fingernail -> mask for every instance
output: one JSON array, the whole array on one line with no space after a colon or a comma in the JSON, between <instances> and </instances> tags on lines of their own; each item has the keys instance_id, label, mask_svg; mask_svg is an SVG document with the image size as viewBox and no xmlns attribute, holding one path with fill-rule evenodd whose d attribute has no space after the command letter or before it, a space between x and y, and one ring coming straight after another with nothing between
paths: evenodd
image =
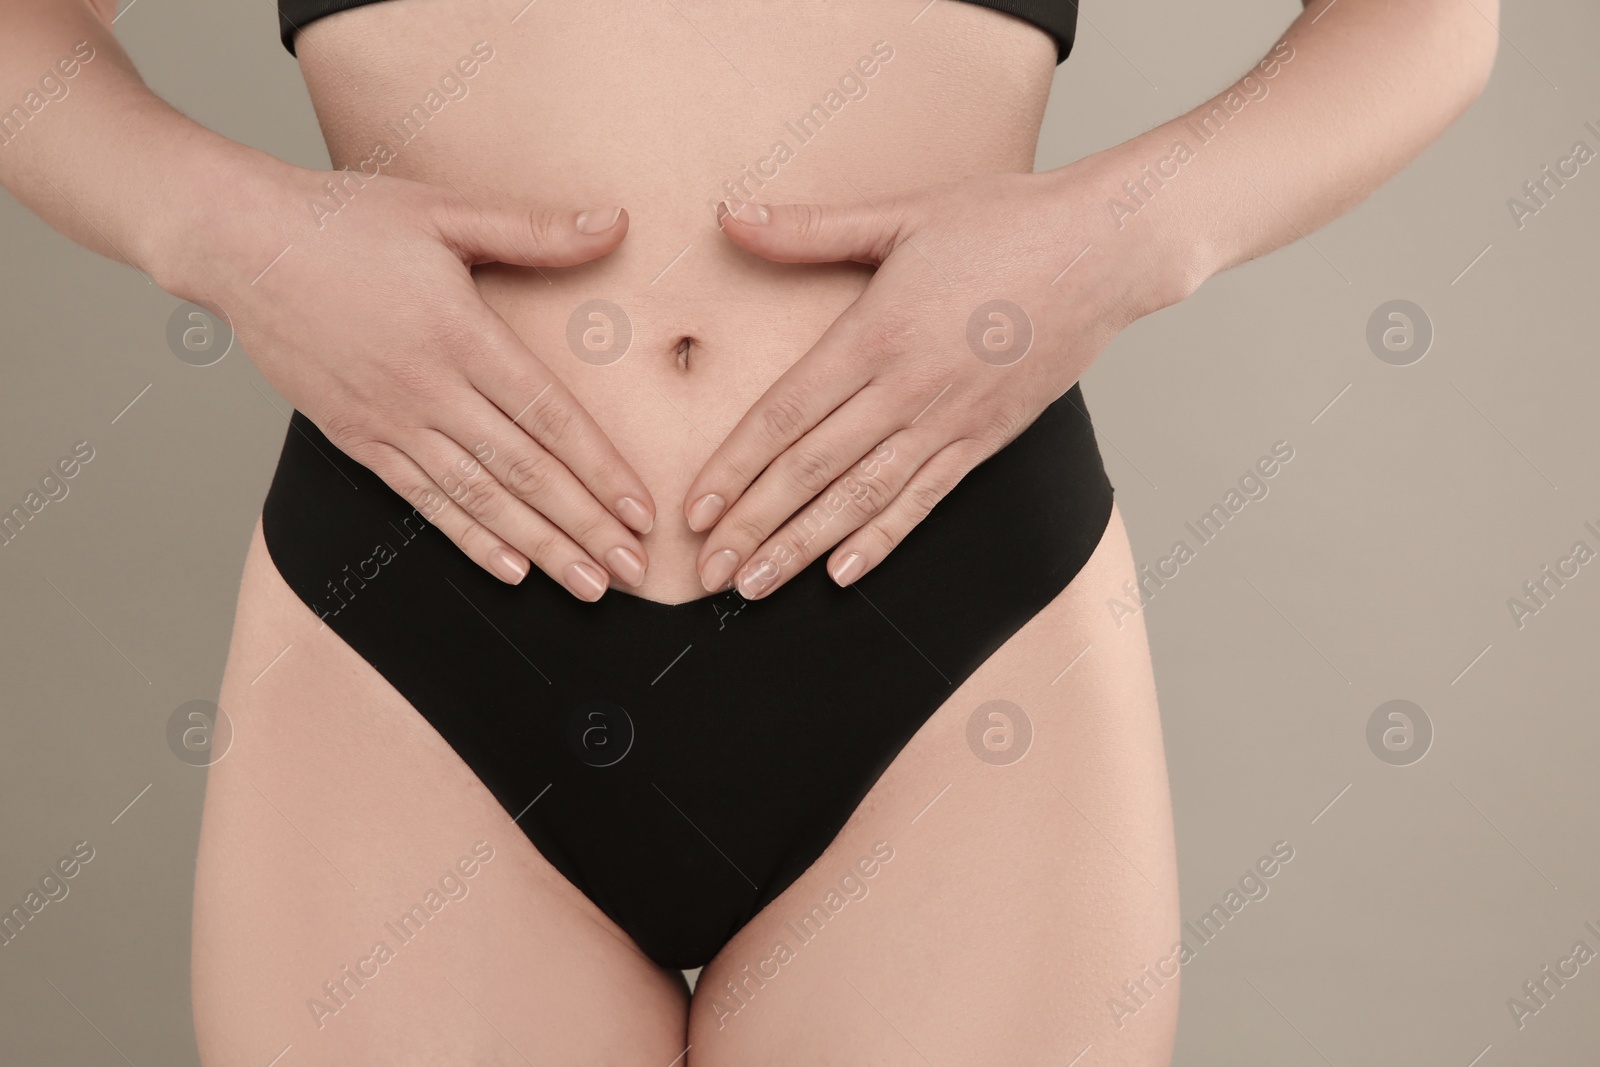
<instances>
[{"instance_id":1,"label":"fingernail","mask_svg":"<svg viewBox=\"0 0 1600 1067\"><path fill-rule=\"evenodd\" d=\"M747 225L762 225L768 222L770 214L766 206L747 201L730 198L722 202L724 211Z\"/></svg>"},{"instance_id":2,"label":"fingernail","mask_svg":"<svg viewBox=\"0 0 1600 1067\"><path fill-rule=\"evenodd\" d=\"M525 578L528 571L527 564L521 562L506 549L502 547L496 547L489 555L490 567L498 577L510 584L517 585Z\"/></svg>"},{"instance_id":3,"label":"fingernail","mask_svg":"<svg viewBox=\"0 0 1600 1067\"><path fill-rule=\"evenodd\" d=\"M577 217L575 223L576 228L579 232L590 235L602 233L610 229L616 222L620 215L621 207L594 209L583 211Z\"/></svg>"},{"instance_id":4,"label":"fingernail","mask_svg":"<svg viewBox=\"0 0 1600 1067\"><path fill-rule=\"evenodd\" d=\"M712 493L701 497L691 508L687 518L691 531L702 532L711 527L720 516L726 506L726 500L719 494Z\"/></svg>"},{"instance_id":5,"label":"fingernail","mask_svg":"<svg viewBox=\"0 0 1600 1067\"><path fill-rule=\"evenodd\" d=\"M748 568L738 580L737 584L740 592L746 599L756 599L773 585L779 574L779 568L771 560L765 560L753 568Z\"/></svg>"},{"instance_id":6,"label":"fingernail","mask_svg":"<svg viewBox=\"0 0 1600 1067\"><path fill-rule=\"evenodd\" d=\"M619 500L616 506L616 512L621 520L632 529L641 534L648 534L653 527L653 517L641 502L631 497L624 497Z\"/></svg>"},{"instance_id":7,"label":"fingernail","mask_svg":"<svg viewBox=\"0 0 1600 1067\"><path fill-rule=\"evenodd\" d=\"M645 573L645 566L636 554L624 547L618 546L608 551L605 558L612 571L628 584L636 586L643 580Z\"/></svg>"},{"instance_id":8,"label":"fingernail","mask_svg":"<svg viewBox=\"0 0 1600 1067\"><path fill-rule=\"evenodd\" d=\"M564 571L565 583L570 590L581 599L590 602L597 601L606 591L607 583L603 575L586 562L573 562Z\"/></svg>"},{"instance_id":9,"label":"fingernail","mask_svg":"<svg viewBox=\"0 0 1600 1067\"><path fill-rule=\"evenodd\" d=\"M865 567L865 559L860 553L852 552L842 558L830 573L834 581L840 586L846 586L860 576Z\"/></svg>"},{"instance_id":10,"label":"fingernail","mask_svg":"<svg viewBox=\"0 0 1600 1067\"><path fill-rule=\"evenodd\" d=\"M702 585L708 592L720 592L727 584L728 580L739 563L739 555L731 549L724 549L713 554L707 562L702 573Z\"/></svg>"}]
</instances>

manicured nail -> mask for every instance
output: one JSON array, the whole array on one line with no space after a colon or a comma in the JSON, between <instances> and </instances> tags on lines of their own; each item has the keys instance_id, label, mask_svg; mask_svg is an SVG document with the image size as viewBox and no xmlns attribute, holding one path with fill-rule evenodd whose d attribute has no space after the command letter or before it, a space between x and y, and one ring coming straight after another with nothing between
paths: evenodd
<instances>
[{"instance_id":1,"label":"manicured nail","mask_svg":"<svg viewBox=\"0 0 1600 1067\"><path fill-rule=\"evenodd\" d=\"M619 500L615 510L620 519L632 529L641 534L648 534L653 527L653 517L641 502L631 497L624 497Z\"/></svg>"},{"instance_id":2,"label":"manicured nail","mask_svg":"<svg viewBox=\"0 0 1600 1067\"><path fill-rule=\"evenodd\" d=\"M579 561L568 565L564 572L565 582L570 591L583 600L590 602L597 601L606 592L607 584L604 576L588 563Z\"/></svg>"},{"instance_id":3,"label":"manicured nail","mask_svg":"<svg viewBox=\"0 0 1600 1067\"><path fill-rule=\"evenodd\" d=\"M586 210L577 216L575 223L576 229L583 234L591 235L602 233L610 229L616 222L620 215L621 207Z\"/></svg>"},{"instance_id":4,"label":"manicured nail","mask_svg":"<svg viewBox=\"0 0 1600 1067\"><path fill-rule=\"evenodd\" d=\"M724 211L740 221L748 225L762 225L768 222L770 214L766 206L746 201L729 198L722 203Z\"/></svg>"},{"instance_id":5,"label":"manicured nail","mask_svg":"<svg viewBox=\"0 0 1600 1067\"><path fill-rule=\"evenodd\" d=\"M860 553L852 552L845 555L830 572L832 579L841 587L846 586L856 579L865 569L865 559Z\"/></svg>"},{"instance_id":6,"label":"manicured nail","mask_svg":"<svg viewBox=\"0 0 1600 1067\"><path fill-rule=\"evenodd\" d=\"M739 555L731 549L724 549L713 554L707 562L702 574L702 585L708 592L719 592L727 585L728 581L739 562Z\"/></svg>"},{"instance_id":7,"label":"manicured nail","mask_svg":"<svg viewBox=\"0 0 1600 1067\"><path fill-rule=\"evenodd\" d=\"M624 547L618 545L606 553L606 562L613 572L629 585L638 586L645 576L645 566L636 554Z\"/></svg>"},{"instance_id":8,"label":"manicured nail","mask_svg":"<svg viewBox=\"0 0 1600 1067\"><path fill-rule=\"evenodd\" d=\"M779 573L779 568L770 560L764 560L759 565L747 569L736 582L740 593L747 599L756 599L774 585Z\"/></svg>"},{"instance_id":9,"label":"manicured nail","mask_svg":"<svg viewBox=\"0 0 1600 1067\"><path fill-rule=\"evenodd\" d=\"M691 531L700 532L710 528L721 515L726 506L726 500L719 494L712 493L701 497L691 508L687 516Z\"/></svg>"},{"instance_id":10,"label":"manicured nail","mask_svg":"<svg viewBox=\"0 0 1600 1067\"><path fill-rule=\"evenodd\" d=\"M528 565L521 562L505 548L497 547L490 553L489 562L492 570L500 578L510 584L519 584L528 574Z\"/></svg>"}]
</instances>

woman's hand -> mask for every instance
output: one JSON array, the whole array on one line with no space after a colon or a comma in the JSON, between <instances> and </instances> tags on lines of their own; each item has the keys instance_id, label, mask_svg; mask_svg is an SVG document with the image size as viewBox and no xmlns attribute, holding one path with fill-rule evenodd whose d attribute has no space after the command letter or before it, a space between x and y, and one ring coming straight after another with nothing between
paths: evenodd
<instances>
[{"instance_id":1,"label":"woman's hand","mask_svg":"<svg viewBox=\"0 0 1600 1067\"><path fill-rule=\"evenodd\" d=\"M734 586L748 600L766 595L832 547L828 574L846 586L880 563L968 471L1013 439L1074 383L1113 336L1135 318L1182 298L1186 283L1172 257L1163 257L1153 228L1131 222L1119 229L1108 205L1108 163L1094 158L1048 173L988 175L846 206L724 204L723 231L735 243L770 260L795 263L853 261L879 266L864 292L750 409L697 475L684 500L690 528L710 531L696 563L706 589Z\"/></svg>"},{"instance_id":2,"label":"woman's hand","mask_svg":"<svg viewBox=\"0 0 1600 1067\"><path fill-rule=\"evenodd\" d=\"M583 600L597 600L609 585L608 573L633 586L643 579L648 558L637 536L653 526L654 504L642 481L558 378L484 301L471 278L471 265L492 261L529 266L567 266L595 259L615 249L627 232L628 216L616 208L585 211L469 202L460 192L385 176L358 179L290 168L257 185L248 218L216 218L203 252L189 252L161 283L172 292L226 314L262 375L342 450L375 472L480 565L508 583L519 583L532 563ZM332 177L345 182L344 206L316 221L308 205L331 203L325 183Z\"/></svg>"}]
</instances>

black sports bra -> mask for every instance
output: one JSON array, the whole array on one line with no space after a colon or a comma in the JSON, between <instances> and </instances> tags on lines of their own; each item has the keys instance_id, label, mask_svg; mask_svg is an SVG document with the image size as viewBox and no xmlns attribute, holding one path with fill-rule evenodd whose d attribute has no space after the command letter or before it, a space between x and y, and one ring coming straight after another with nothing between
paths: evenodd
<instances>
[{"instance_id":1,"label":"black sports bra","mask_svg":"<svg viewBox=\"0 0 1600 1067\"><path fill-rule=\"evenodd\" d=\"M1077 18L1078 0L966 0L977 4L1008 13L1034 25L1051 35L1057 44L1058 64L1066 59L1073 45ZM295 54L294 33L316 19L347 9L379 1L375 0L278 0L281 40L291 54Z\"/></svg>"}]
</instances>

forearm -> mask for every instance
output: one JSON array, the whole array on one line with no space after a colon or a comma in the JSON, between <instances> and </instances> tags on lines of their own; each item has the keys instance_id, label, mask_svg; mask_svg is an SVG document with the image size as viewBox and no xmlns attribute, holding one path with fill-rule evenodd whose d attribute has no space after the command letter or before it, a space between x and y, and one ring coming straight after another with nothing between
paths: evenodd
<instances>
[{"instance_id":1,"label":"forearm","mask_svg":"<svg viewBox=\"0 0 1600 1067\"><path fill-rule=\"evenodd\" d=\"M210 131L180 114L146 87L109 26L116 0L0 0L0 184L53 227L94 251L142 269L160 279L185 273L174 261L188 236L205 233L205 220L216 217L219 199L238 194L241 181L264 180L290 166Z\"/></svg>"},{"instance_id":2,"label":"forearm","mask_svg":"<svg viewBox=\"0 0 1600 1067\"><path fill-rule=\"evenodd\" d=\"M1497 0L1313 0L1260 65L1204 105L1092 158L1095 188L1105 187L1107 217L1114 232L1146 226L1173 272L1151 310L1189 294L1210 276L1303 237L1351 208L1403 167L1471 104L1488 78L1497 45Z\"/></svg>"}]
</instances>

